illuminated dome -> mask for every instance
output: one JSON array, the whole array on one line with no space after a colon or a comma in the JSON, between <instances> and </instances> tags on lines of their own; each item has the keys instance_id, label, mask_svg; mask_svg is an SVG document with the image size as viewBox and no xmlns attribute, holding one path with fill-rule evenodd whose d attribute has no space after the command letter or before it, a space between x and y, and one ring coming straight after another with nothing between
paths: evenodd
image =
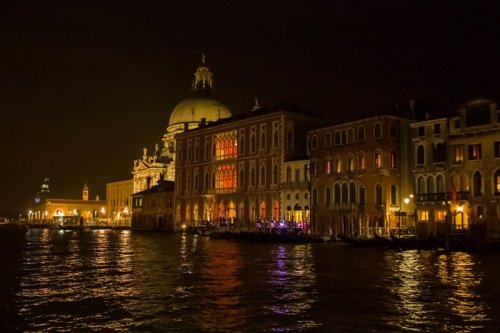
<instances>
[{"instance_id":1,"label":"illuminated dome","mask_svg":"<svg viewBox=\"0 0 500 333\"><path fill-rule=\"evenodd\" d=\"M171 113L169 123L167 130L169 132L184 128L184 124L188 124L188 128L192 128L197 127L203 118L207 122L216 121L222 118L227 118L231 116L229 109L216 98L212 93L213 85L213 75L210 70L205 64L205 59L203 55L202 60L202 65L198 67L193 82L192 89L192 94L179 102Z\"/></svg>"}]
</instances>

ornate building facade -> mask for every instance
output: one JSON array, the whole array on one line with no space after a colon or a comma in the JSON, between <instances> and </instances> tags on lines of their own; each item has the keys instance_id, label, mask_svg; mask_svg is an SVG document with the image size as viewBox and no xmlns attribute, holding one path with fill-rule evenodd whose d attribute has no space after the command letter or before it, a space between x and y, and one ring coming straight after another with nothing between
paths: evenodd
<instances>
[{"instance_id":1,"label":"ornate building facade","mask_svg":"<svg viewBox=\"0 0 500 333\"><path fill-rule=\"evenodd\" d=\"M264 223L282 220L287 214L287 207L283 203L282 193L283 169L285 162L299 159L305 157L306 147L305 139L307 130L317 127L321 122L320 118L293 105L283 105L275 107L272 111L259 107L257 102L252 111L243 115L211 124L203 123L196 129L177 134L176 165L176 206L175 211L176 229L180 229L182 225L189 227L201 225L230 226L239 229L254 229L259 221ZM308 215L304 211L303 220Z\"/></svg>"},{"instance_id":2,"label":"ornate building facade","mask_svg":"<svg viewBox=\"0 0 500 333\"><path fill-rule=\"evenodd\" d=\"M439 236L450 233L458 237L469 236L473 233L478 237L500 238L500 111L495 100L485 99L476 99L459 107L457 116L441 119L429 120L412 124L413 132L414 166L416 199L419 233L423 235L433 234Z\"/></svg>"},{"instance_id":3,"label":"ornate building facade","mask_svg":"<svg viewBox=\"0 0 500 333\"><path fill-rule=\"evenodd\" d=\"M403 204L413 191L409 160L410 137L409 132L409 119L387 115L383 115L311 130L309 134L310 157L312 224L314 233L333 235L373 235L373 233L386 234L396 229L405 229L411 226L412 221L408 217L407 212L413 212L412 208Z\"/></svg>"},{"instance_id":4,"label":"ornate building facade","mask_svg":"<svg viewBox=\"0 0 500 333\"><path fill-rule=\"evenodd\" d=\"M154 185L161 179L169 180L171 181L175 180L176 148L176 144L175 135L199 126L200 122L208 123L230 117L231 113L227 107L215 97L213 92L214 82L213 74L210 69L205 63L205 57L202 55L202 63L195 72L190 95L179 102L171 113L165 134L162 139L163 143L162 147L156 144L153 154L148 154L147 149L143 147L143 154L141 158L134 161L132 173L133 175L133 194L149 188Z\"/></svg>"}]
</instances>

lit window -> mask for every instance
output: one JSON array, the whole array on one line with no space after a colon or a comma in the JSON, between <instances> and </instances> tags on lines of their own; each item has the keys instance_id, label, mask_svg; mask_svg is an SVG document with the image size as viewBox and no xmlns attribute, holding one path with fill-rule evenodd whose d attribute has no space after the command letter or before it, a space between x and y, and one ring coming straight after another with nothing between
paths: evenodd
<instances>
[{"instance_id":1,"label":"lit window","mask_svg":"<svg viewBox=\"0 0 500 333\"><path fill-rule=\"evenodd\" d=\"M439 222L444 222L446 218L446 211L443 211L439 210L435 212L436 217L436 221Z\"/></svg>"},{"instance_id":2,"label":"lit window","mask_svg":"<svg viewBox=\"0 0 500 333\"><path fill-rule=\"evenodd\" d=\"M331 172L331 161L329 160L328 159L325 163L325 172L326 174L330 174Z\"/></svg>"},{"instance_id":3,"label":"lit window","mask_svg":"<svg viewBox=\"0 0 500 333\"><path fill-rule=\"evenodd\" d=\"M430 221L429 220L429 211L423 210L422 211L418 211L418 217L419 221L426 222Z\"/></svg>"},{"instance_id":4,"label":"lit window","mask_svg":"<svg viewBox=\"0 0 500 333\"><path fill-rule=\"evenodd\" d=\"M381 168L382 166L382 155L380 150L376 150L378 151L375 151L374 158L375 164L375 168Z\"/></svg>"},{"instance_id":5,"label":"lit window","mask_svg":"<svg viewBox=\"0 0 500 333\"><path fill-rule=\"evenodd\" d=\"M464 157L463 146L459 145L456 145L452 147L452 154L453 154L452 158L452 162L456 164L460 164L463 163Z\"/></svg>"},{"instance_id":6,"label":"lit window","mask_svg":"<svg viewBox=\"0 0 500 333\"><path fill-rule=\"evenodd\" d=\"M481 144L472 144L468 146L468 153L469 160L479 160L482 158L481 149Z\"/></svg>"}]
</instances>

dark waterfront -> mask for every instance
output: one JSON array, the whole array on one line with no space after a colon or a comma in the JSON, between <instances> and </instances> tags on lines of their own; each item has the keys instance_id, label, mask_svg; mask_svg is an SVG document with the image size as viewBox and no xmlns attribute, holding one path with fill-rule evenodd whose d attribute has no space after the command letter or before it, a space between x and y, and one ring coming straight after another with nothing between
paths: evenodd
<instances>
[{"instance_id":1,"label":"dark waterfront","mask_svg":"<svg viewBox=\"0 0 500 333\"><path fill-rule=\"evenodd\" d=\"M330 332L483 332L499 331L500 326L500 284L499 255L479 255L430 251L401 251L353 248L340 243L290 244L259 244L226 240L214 240L194 235L143 233L109 230L59 231L33 228L26 237L5 232L0 234L1 264L1 331L30 332L48 331L57 332L91 331L194 332L208 331L255 332L287 331Z\"/></svg>"}]
</instances>

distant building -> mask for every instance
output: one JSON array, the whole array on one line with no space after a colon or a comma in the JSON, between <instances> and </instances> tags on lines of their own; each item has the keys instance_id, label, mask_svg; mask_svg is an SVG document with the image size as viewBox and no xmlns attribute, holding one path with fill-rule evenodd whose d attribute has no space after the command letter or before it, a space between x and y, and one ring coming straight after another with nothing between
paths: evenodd
<instances>
[{"instance_id":1,"label":"distant building","mask_svg":"<svg viewBox=\"0 0 500 333\"><path fill-rule=\"evenodd\" d=\"M105 220L106 214L105 201L97 199L92 201L88 199L89 193L87 185L85 183L82 193L82 199L64 199L44 197L29 210L28 217L28 223L32 225L41 224L52 226L76 226L81 223L90 224L97 224L100 220Z\"/></svg>"},{"instance_id":2,"label":"distant building","mask_svg":"<svg viewBox=\"0 0 500 333\"><path fill-rule=\"evenodd\" d=\"M133 181L132 179L129 179L106 183L106 214L109 221L112 225L127 226L131 226L132 203Z\"/></svg>"},{"instance_id":3,"label":"distant building","mask_svg":"<svg viewBox=\"0 0 500 333\"><path fill-rule=\"evenodd\" d=\"M160 180L158 184L149 188L149 189L136 193L132 195L132 229L139 230L174 231L174 190L175 186L173 181L166 181Z\"/></svg>"}]
</instances>

